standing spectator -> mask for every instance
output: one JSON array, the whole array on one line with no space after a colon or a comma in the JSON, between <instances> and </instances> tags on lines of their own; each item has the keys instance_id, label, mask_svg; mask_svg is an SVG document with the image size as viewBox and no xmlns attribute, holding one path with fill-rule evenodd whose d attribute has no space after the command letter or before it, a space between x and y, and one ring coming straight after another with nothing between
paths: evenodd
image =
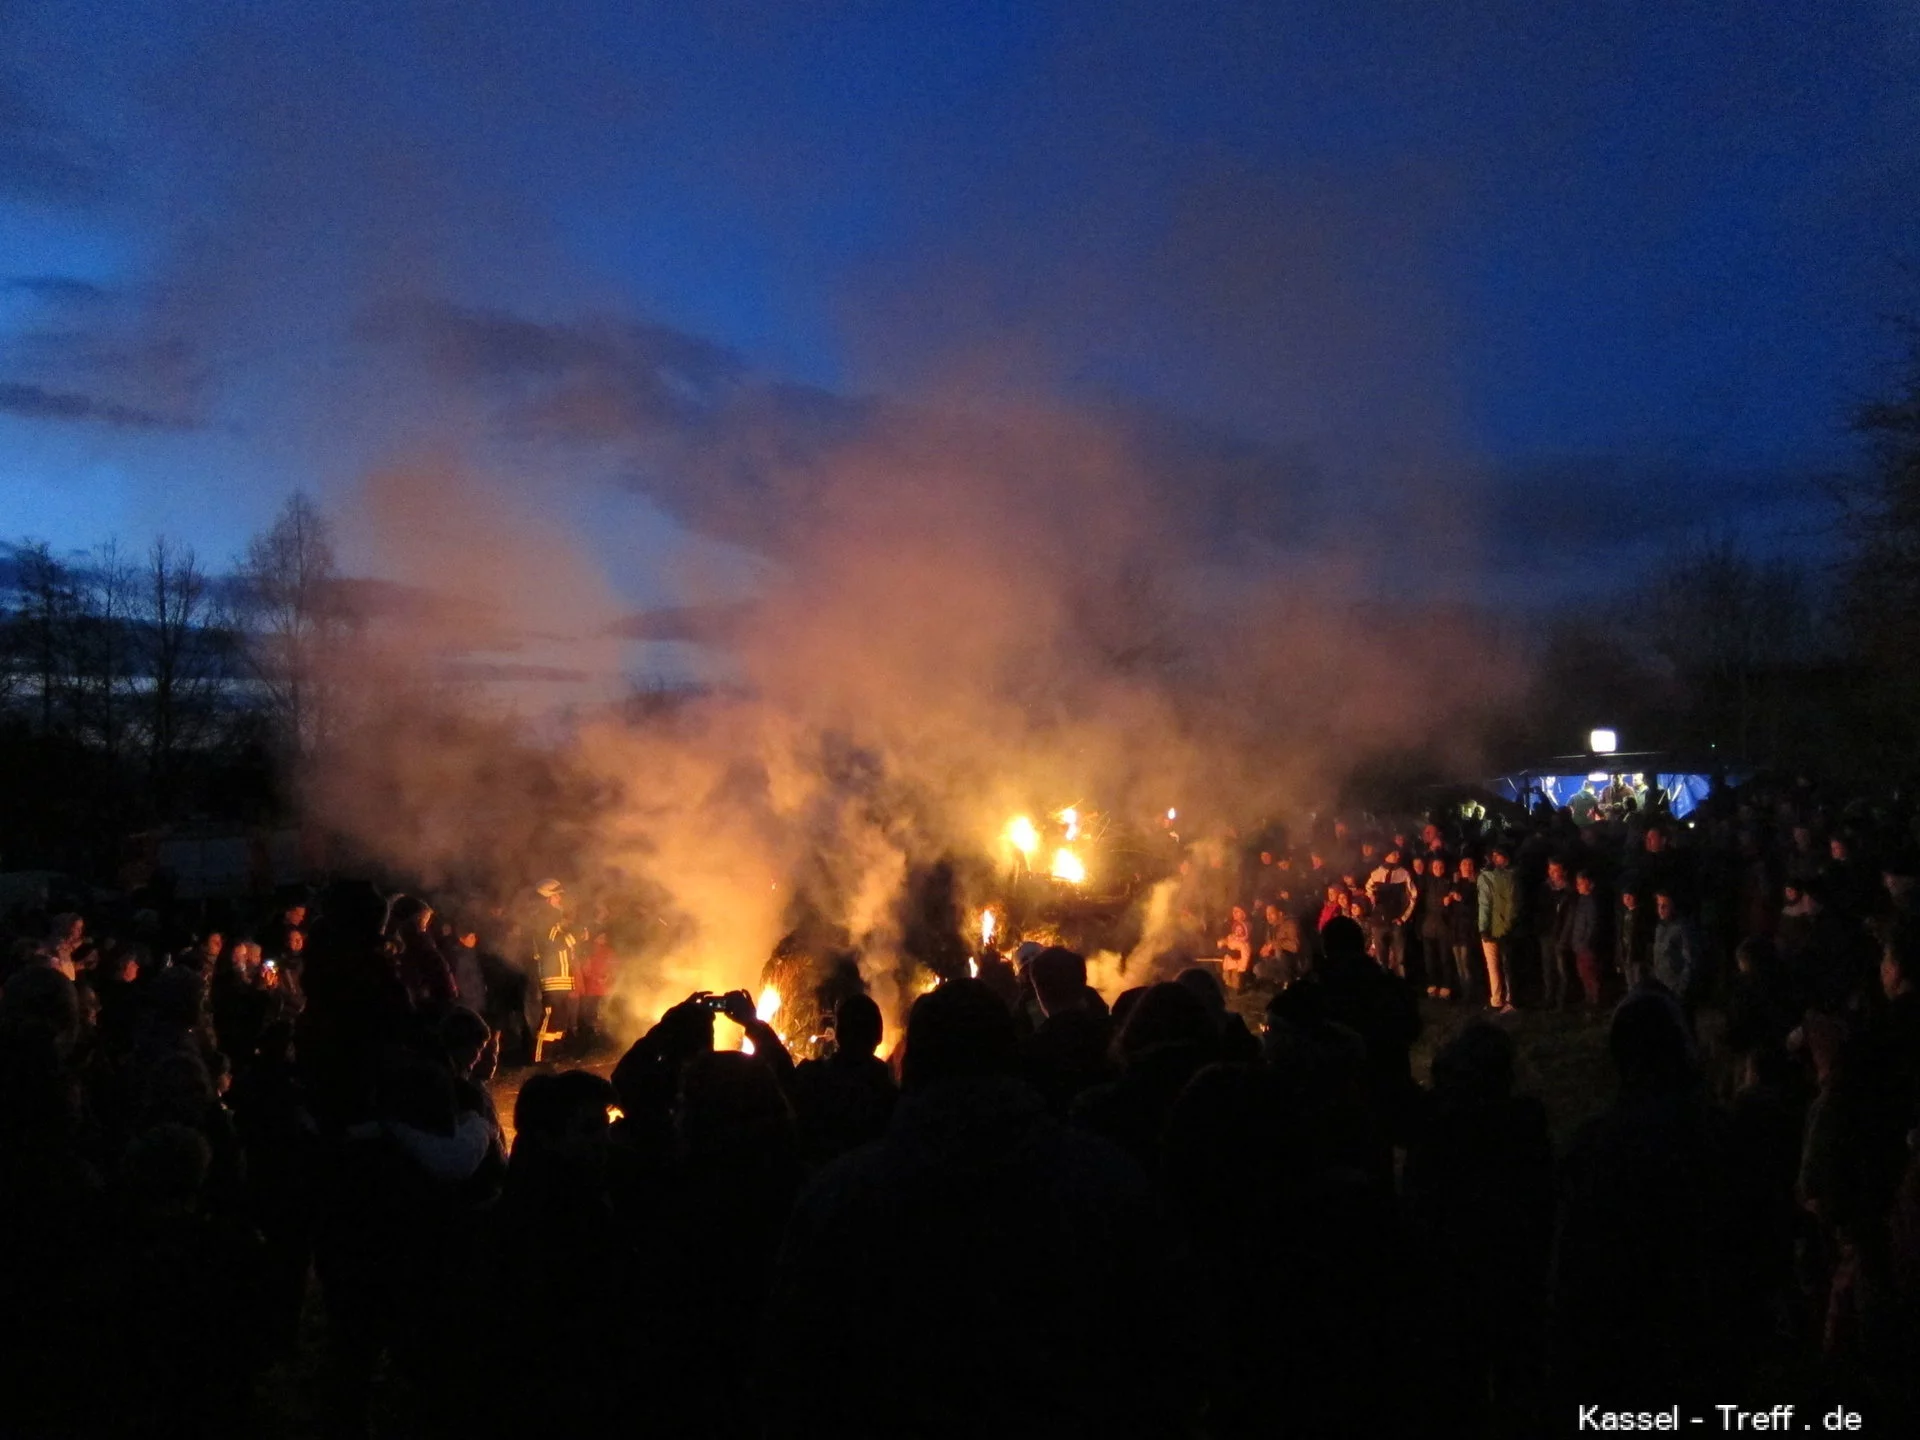
<instances>
[{"instance_id":1,"label":"standing spectator","mask_svg":"<svg viewBox=\"0 0 1920 1440\"><path fill-rule=\"evenodd\" d=\"M577 982L575 960L577 949L584 939L567 908L567 899L561 881L551 878L538 885L536 893L546 907L535 941L535 955L540 987L539 1005L541 1010L540 1030L535 1039L535 1059L541 1058L546 1043L562 1040L577 1028Z\"/></svg>"},{"instance_id":2,"label":"standing spectator","mask_svg":"<svg viewBox=\"0 0 1920 1440\"><path fill-rule=\"evenodd\" d=\"M1799 1021L1800 1009L1772 942L1763 936L1744 939L1735 950L1735 967L1727 995L1725 1038L1730 1053L1740 1056L1783 1050L1789 1034Z\"/></svg>"},{"instance_id":3,"label":"standing spectator","mask_svg":"<svg viewBox=\"0 0 1920 1440\"><path fill-rule=\"evenodd\" d=\"M1238 991L1251 967L1254 947L1248 915L1244 907L1235 904L1231 908L1226 934L1216 941L1221 957L1222 982L1231 990Z\"/></svg>"},{"instance_id":4,"label":"standing spectator","mask_svg":"<svg viewBox=\"0 0 1920 1440\"><path fill-rule=\"evenodd\" d=\"M1366 882L1366 894L1372 910L1370 936L1375 957L1397 977L1405 978L1408 928L1413 916L1417 895L1415 881L1401 862L1402 850L1389 846L1378 865L1369 872Z\"/></svg>"},{"instance_id":5,"label":"standing spectator","mask_svg":"<svg viewBox=\"0 0 1920 1440\"><path fill-rule=\"evenodd\" d=\"M603 919L591 938L589 953L580 965L579 982L579 1035L582 1043L589 1046L600 1040L602 1012L606 1001L612 991L617 961Z\"/></svg>"},{"instance_id":6,"label":"standing spectator","mask_svg":"<svg viewBox=\"0 0 1920 1440\"><path fill-rule=\"evenodd\" d=\"M1511 867L1511 851L1504 841L1493 847L1490 853L1491 866L1477 876L1477 927L1488 975L1490 1007L1500 1013L1513 1013L1508 966L1510 938L1514 930L1517 906L1515 877Z\"/></svg>"},{"instance_id":7,"label":"standing spectator","mask_svg":"<svg viewBox=\"0 0 1920 1440\"><path fill-rule=\"evenodd\" d=\"M1437 854L1414 859L1413 868L1419 879L1418 925L1422 958L1422 968L1428 994L1443 999L1452 999L1458 981L1452 961L1446 900L1452 886L1445 857Z\"/></svg>"},{"instance_id":8,"label":"standing spectator","mask_svg":"<svg viewBox=\"0 0 1920 1440\"><path fill-rule=\"evenodd\" d=\"M1019 1079L1018 1043L1011 1017L979 983L960 979L920 997L909 1016L900 1102L884 1139L835 1161L800 1197L772 1272L771 1336L758 1389L791 1406L782 1432L800 1437L846 1434L850 1417L811 1403L824 1378L840 1373L849 1355L880 1354L909 1334L940 1363L879 1365L861 1379L854 1428L924 1435L1172 1435L1188 1430L1188 1371L1177 1359L1182 1337L1164 1333L1154 1322L1187 1313L1169 1287L1173 1251L1148 1182L1128 1156L1101 1138L1063 1126ZM902 1244L906 1236L938 1237L925 1244Z\"/></svg>"},{"instance_id":9,"label":"standing spectator","mask_svg":"<svg viewBox=\"0 0 1920 1440\"><path fill-rule=\"evenodd\" d=\"M805 1060L795 1067L791 1086L803 1153L810 1162L820 1165L883 1136L898 1094L889 1067L874 1055L883 1036L880 1007L865 993L843 997L834 1013L834 1051L826 1058Z\"/></svg>"},{"instance_id":10,"label":"standing spectator","mask_svg":"<svg viewBox=\"0 0 1920 1440\"><path fill-rule=\"evenodd\" d=\"M1539 954L1543 1006L1558 1010L1565 1004L1573 967L1571 932L1576 895L1570 884L1565 862L1555 859L1548 862L1545 877L1536 895L1533 911L1534 938Z\"/></svg>"},{"instance_id":11,"label":"standing spectator","mask_svg":"<svg viewBox=\"0 0 1920 1440\"><path fill-rule=\"evenodd\" d=\"M1595 877L1591 870L1583 868L1575 874L1575 898L1570 909L1566 943L1582 986L1586 1005L1591 1009L1599 1006L1601 990L1601 957L1605 952L1605 910L1596 889Z\"/></svg>"},{"instance_id":12,"label":"standing spectator","mask_svg":"<svg viewBox=\"0 0 1920 1440\"><path fill-rule=\"evenodd\" d=\"M1471 1001L1477 988L1473 977L1478 946L1477 912L1478 908L1477 861L1471 854L1464 854L1459 860L1454 878L1448 887L1443 900L1446 918L1448 942L1452 957L1458 997L1463 1001Z\"/></svg>"},{"instance_id":13,"label":"standing spectator","mask_svg":"<svg viewBox=\"0 0 1920 1440\"><path fill-rule=\"evenodd\" d=\"M1654 927L1654 918L1651 908L1642 908L1638 893L1630 887L1621 890L1615 935L1617 964L1625 986L1629 992L1638 987L1649 971Z\"/></svg>"},{"instance_id":14,"label":"standing spectator","mask_svg":"<svg viewBox=\"0 0 1920 1440\"><path fill-rule=\"evenodd\" d=\"M1867 920L1875 914L1878 889L1867 866L1856 856L1851 838L1843 833L1835 833L1828 841L1829 857L1821 870L1827 907L1843 918L1854 920Z\"/></svg>"},{"instance_id":15,"label":"standing spectator","mask_svg":"<svg viewBox=\"0 0 1920 1440\"><path fill-rule=\"evenodd\" d=\"M1790 879L1781 887L1782 903L1773 929L1781 959L1790 965L1797 965L1813 930L1814 905L1798 881Z\"/></svg>"},{"instance_id":16,"label":"standing spectator","mask_svg":"<svg viewBox=\"0 0 1920 1440\"><path fill-rule=\"evenodd\" d=\"M1683 915L1674 896L1663 889L1655 893L1657 924L1654 935L1652 973L1679 1001L1690 1020L1702 982L1700 942L1689 918Z\"/></svg>"},{"instance_id":17,"label":"standing spectator","mask_svg":"<svg viewBox=\"0 0 1920 1440\"><path fill-rule=\"evenodd\" d=\"M1703 1101L1688 1027L1670 995L1644 990L1630 996L1613 1015L1608 1044L1618 1073L1618 1094L1605 1113L1583 1126L1567 1158L1550 1296L1553 1364L1558 1380L1556 1403L1602 1403L1606 1408L1705 1403L1731 1383L1729 1329L1734 1261L1723 1124Z\"/></svg>"},{"instance_id":18,"label":"standing spectator","mask_svg":"<svg viewBox=\"0 0 1920 1440\"><path fill-rule=\"evenodd\" d=\"M1468 1025L1437 1053L1433 1062L1433 1120L1408 1151L1404 1172L1405 1211L1431 1276L1435 1378L1445 1433L1489 1434L1492 1414L1527 1415L1537 1406L1543 1360L1544 1296L1554 1219L1553 1158L1545 1109L1537 1099L1513 1095L1515 1046L1507 1031L1480 1019Z\"/></svg>"},{"instance_id":19,"label":"standing spectator","mask_svg":"<svg viewBox=\"0 0 1920 1440\"><path fill-rule=\"evenodd\" d=\"M1087 985L1085 958L1058 945L1042 950L1031 962L1028 971L1044 1020L1026 1042L1021 1053L1028 1081L1057 1115L1064 1117L1074 1097L1081 1091L1112 1078L1110 1016L1099 996Z\"/></svg>"},{"instance_id":20,"label":"standing spectator","mask_svg":"<svg viewBox=\"0 0 1920 1440\"><path fill-rule=\"evenodd\" d=\"M1641 851L1630 871L1629 883L1635 891L1639 908L1652 912L1655 893L1664 889L1684 908L1690 907L1695 900L1682 857L1671 847L1669 833L1663 824L1651 823L1642 838Z\"/></svg>"},{"instance_id":21,"label":"standing spectator","mask_svg":"<svg viewBox=\"0 0 1920 1440\"><path fill-rule=\"evenodd\" d=\"M456 998L459 1005L483 1017L489 1014L485 969L480 956L478 932L469 926L454 927L451 945L447 946L447 961L453 978Z\"/></svg>"},{"instance_id":22,"label":"standing spectator","mask_svg":"<svg viewBox=\"0 0 1920 1440\"><path fill-rule=\"evenodd\" d=\"M1782 863L1785 879L1800 887L1819 876L1824 864L1823 858L1815 845L1812 828L1803 821L1791 826L1788 848Z\"/></svg>"},{"instance_id":23,"label":"standing spectator","mask_svg":"<svg viewBox=\"0 0 1920 1440\"><path fill-rule=\"evenodd\" d=\"M1739 838L1739 860L1736 909L1741 938L1773 937L1778 916L1776 898L1778 891L1776 872L1753 829L1742 829Z\"/></svg>"}]
</instances>

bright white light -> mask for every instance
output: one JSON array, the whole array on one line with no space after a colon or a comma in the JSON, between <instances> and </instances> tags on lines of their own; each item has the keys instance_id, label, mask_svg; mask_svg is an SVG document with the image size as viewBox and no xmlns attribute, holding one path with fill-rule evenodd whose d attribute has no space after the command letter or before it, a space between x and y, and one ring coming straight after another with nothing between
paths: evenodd
<instances>
[{"instance_id":1,"label":"bright white light","mask_svg":"<svg viewBox=\"0 0 1920 1440\"><path fill-rule=\"evenodd\" d=\"M1050 871L1053 877L1074 884L1085 883L1087 871L1082 860L1070 849L1063 847L1056 850Z\"/></svg>"},{"instance_id":2,"label":"bright white light","mask_svg":"<svg viewBox=\"0 0 1920 1440\"><path fill-rule=\"evenodd\" d=\"M1618 745L1617 733L1613 729L1599 728L1591 731L1589 739L1591 753L1610 754L1616 752Z\"/></svg>"},{"instance_id":3,"label":"bright white light","mask_svg":"<svg viewBox=\"0 0 1920 1440\"><path fill-rule=\"evenodd\" d=\"M1602 771L1590 772L1586 779L1590 782L1602 782L1610 780L1611 776L1609 772Z\"/></svg>"},{"instance_id":4,"label":"bright white light","mask_svg":"<svg viewBox=\"0 0 1920 1440\"><path fill-rule=\"evenodd\" d=\"M1175 808L1169 808L1166 814L1166 818L1170 821L1177 819L1177 812Z\"/></svg>"}]
</instances>

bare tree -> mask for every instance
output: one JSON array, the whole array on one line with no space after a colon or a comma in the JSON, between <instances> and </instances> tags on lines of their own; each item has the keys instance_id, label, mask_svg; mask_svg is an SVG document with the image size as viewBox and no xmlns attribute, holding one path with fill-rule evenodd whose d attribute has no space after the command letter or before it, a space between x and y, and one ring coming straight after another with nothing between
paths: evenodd
<instances>
[{"instance_id":1,"label":"bare tree","mask_svg":"<svg viewBox=\"0 0 1920 1440\"><path fill-rule=\"evenodd\" d=\"M74 658L75 699L86 730L110 759L118 759L122 750L137 656L133 629L136 582L133 568L114 540L95 548L89 564L77 574Z\"/></svg>"},{"instance_id":2,"label":"bare tree","mask_svg":"<svg viewBox=\"0 0 1920 1440\"><path fill-rule=\"evenodd\" d=\"M1904 374L1893 392L1858 409L1852 423L1865 445L1867 465L1859 476L1830 483L1843 543L1841 570L1844 613L1851 640L1884 689L1888 718L1898 717L1894 729L1911 732L1911 717L1920 689L1920 319L1907 321L1908 356Z\"/></svg>"},{"instance_id":3,"label":"bare tree","mask_svg":"<svg viewBox=\"0 0 1920 1440\"><path fill-rule=\"evenodd\" d=\"M1745 756L1777 726L1783 683L1814 658L1818 647L1818 607L1804 569L1783 558L1755 559L1728 538L1702 540L1669 556L1640 596L1636 615L1639 631L1692 697L1696 720L1710 737L1720 737Z\"/></svg>"},{"instance_id":4,"label":"bare tree","mask_svg":"<svg viewBox=\"0 0 1920 1440\"><path fill-rule=\"evenodd\" d=\"M17 636L22 672L32 680L41 734L52 735L63 710L70 712L73 684L73 635L79 597L70 568L54 556L46 542L27 542L17 550Z\"/></svg>"},{"instance_id":5,"label":"bare tree","mask_svg":"<svg viewBox=\"0 0 1920 1440\"><path fill-rule=\"evenodd\" d=\"M206 577L192 548L175 545L163 536L154 540L148 554L142 610L146 676L146 735L150 770L162 810L169 808L181 754L203 739L217 683L219 646L215 637Z\"/></svg>"},{"instance_id":6,"label":"bare tree","mask_svg":"<svg viewBox=\"0 0 1920 1440\"><path fill-rule=\"evenodd\" d=\"M298 492L290 498L269 530L251 541L240 568L241 602L253 672L286 744L298 756L310 755L326 734L330 721L328 665L344 627L337 601L337 577L331 525L308 496Z\"/></svg>"}]
</instances>

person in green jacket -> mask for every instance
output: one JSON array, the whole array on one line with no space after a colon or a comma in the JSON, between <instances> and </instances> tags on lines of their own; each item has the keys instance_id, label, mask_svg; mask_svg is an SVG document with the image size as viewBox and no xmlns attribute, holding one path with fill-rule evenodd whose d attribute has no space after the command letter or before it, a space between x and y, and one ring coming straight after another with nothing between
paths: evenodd
<instances>
[{"instance_id":1,"label":"person in green jacket","mask_svg":"<svg viewBox=\"0 0 1920 1440\"><path fill-rule=\"evenodd\" d=\"M1491 849L1489 866L1480 872L1477 881L1478 930L1488 973L1491 1008L1501 1013L1512 1013L1508 959L1509 938L1514 928L1517 910L1517 893L1509 848L1502 842Z\"/></svg>"}]
</instances>

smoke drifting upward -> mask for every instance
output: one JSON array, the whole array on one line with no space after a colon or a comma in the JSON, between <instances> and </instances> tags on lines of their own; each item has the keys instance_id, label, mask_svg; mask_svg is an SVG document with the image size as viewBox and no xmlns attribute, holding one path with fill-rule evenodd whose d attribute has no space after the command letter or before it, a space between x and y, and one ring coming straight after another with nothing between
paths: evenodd
<instances>
[{"instance_id":1,"label":"smoke drifting upward","mask_svg":"<svg viewBox=\"0 0 1920 1440\"><path fill-rule=\"evenodd\" d=\"M836 24L789 51L784 7L742 5L668 36L624 6L563 19L478 6L447 22L301 6L265 18L194 12L156 49L136 24L91 16L151 97L125 124L119 193L147 240L135 272L59 301L34 339L45 393L104 395L113 432L182 445L156 507L177 528L183 493L252 528L296 479L323 492L374 617L332 659L336 726L303 783L315 817L409 882L495 901L555 873L584 901L637 895L652 918L632 958L641 1010L700 985L750 984L803 896L889 969L906 876L942 855L990 853L1009 814L1075 804L1144 818L1174 806L1219 827L1323 803L1370 750L1454 742L1463 720L1512 694L1518 678L1472 622L1409 601L1398 561L1442 548L1471 557L1470 496L1419 471L1447 442L1453 356L1427 258L1445 198L1365 159L1353 183L1302 173L1291 140L1256 177L1221 173L1214 138L1141 143L1139 82L1158 84L1175 49L1150 41L1126 66L1034 64L1010 93L953 73L944 92L883 64L845 84ZM684 704L622 708L642 603L691 605L688 667L712 683ZM863 401L767 377L719 341L767 335L785 374L826 374L864 362L919 389ZM1222 39L1264 113L1278 72ZM875 80L906 82L898 101L840 110ZM1063 116L1065 145L1033 144L1034 115ZM1094 8L1086 39L1121 34Z\"/></svg>"},{"instance_id":2,"label":"smoke drifting upward","mask_svg":"<svg viewBox=\"0 0 1920 1440\"><path fill-rule=\"evenodd\" d=\"M1356 759L1461 734L1461 722L1500 702L1518 678L1467 620L1363 604L1378 578L1350 559L1291 554L1286 570L1252 560L1194 519L1179 478L1142 459L1130 436L1068 407L877 404L780 472L737 459L790 449L743 425L679 455L712 488L736 476L770 559L755 594L703 640L711 672L727 678L683 703L637 711L601 704L559 725L499 705L500 689L435 681L426 657L545 635L607 683L619 678L612 588L594 574L589 541L513 513L497 489L446 464L382 471L363 487L384 564L451 596L452 609L399 618L351 652L358 709L308 785L317 816L403 875L500 898L550 872L564 874L585 900L642 899L650 916L629 957L626 1001L642 1020L691 989L752 986L775 943L809 907L861 947L884 1004L897 959L902 887L913 870L946 856L995 857L1008 816L1078 804L1143 819L1172 806L1215 826L1244 825L1326 803Z\"/></svg>"}]
</instances>

